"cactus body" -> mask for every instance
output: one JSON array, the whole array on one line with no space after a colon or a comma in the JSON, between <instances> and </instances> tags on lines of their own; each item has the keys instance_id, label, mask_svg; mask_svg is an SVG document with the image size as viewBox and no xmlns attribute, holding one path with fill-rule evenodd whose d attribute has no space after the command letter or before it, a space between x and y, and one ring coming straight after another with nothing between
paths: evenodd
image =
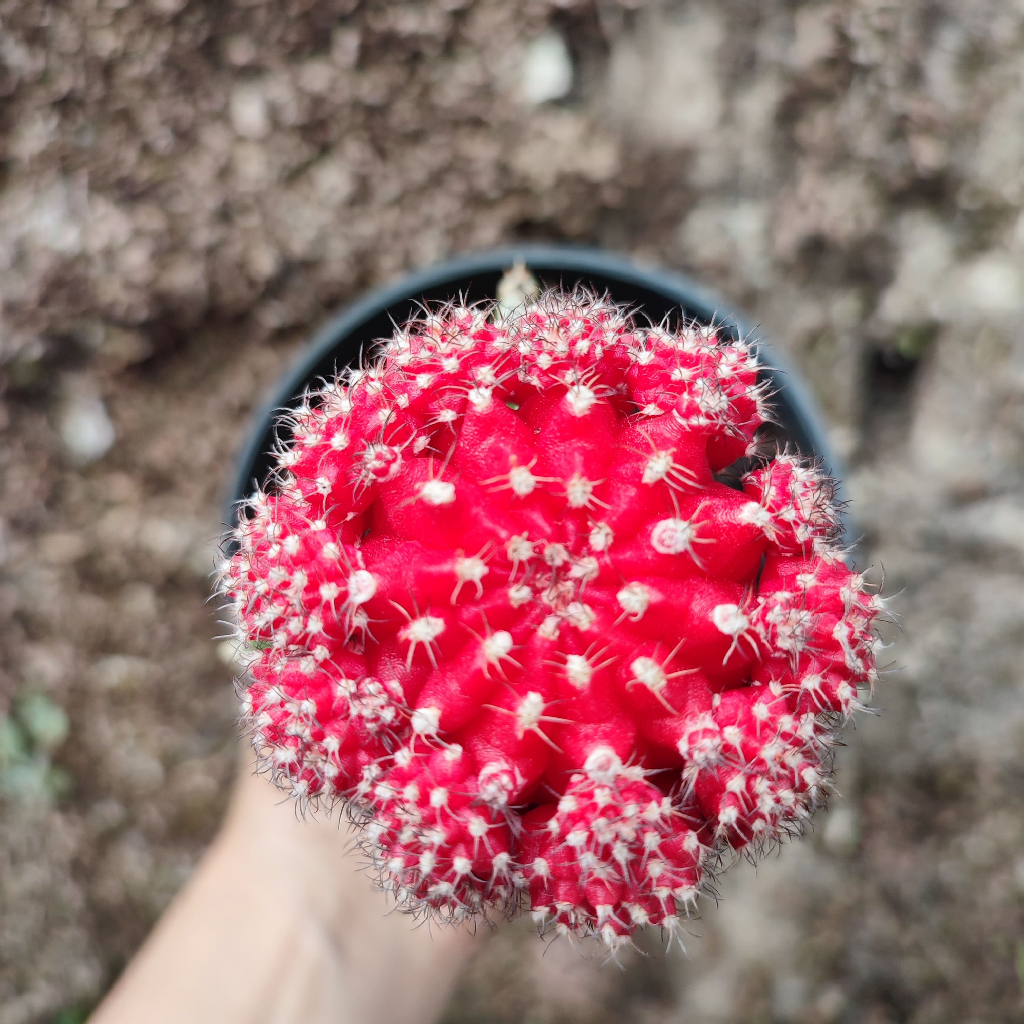
<instances>
[{"instance_id":1,"label":"cactus body","mask_svg":"<svg viewBox=\"0 0 1024 1024\"><path fill-rule=\"evenodd\" d=\"M362 842L402 906L464 915L530 903L535 918L564 932L598 934L614 948L643 923L674 927L678 908L691 907L714 861L726 849L759 848L798 828L823 794L835 730L858 706L857 688L874 680L874 624L881 602L840 559L830 482L813 467L787 454L760 461L733 488L719 481L721 471L756 453L755 433L767 414L753 351L696 324L675 331L639 326L622 309L589 295L549 292L512 316L496 308L444 308L396 333L374 363L312 393L292 417L273 486L251 498L223 578L252 661L244 708L261 764L302 800L339 799L363 826Z\"/></svg>"}]
</instances>

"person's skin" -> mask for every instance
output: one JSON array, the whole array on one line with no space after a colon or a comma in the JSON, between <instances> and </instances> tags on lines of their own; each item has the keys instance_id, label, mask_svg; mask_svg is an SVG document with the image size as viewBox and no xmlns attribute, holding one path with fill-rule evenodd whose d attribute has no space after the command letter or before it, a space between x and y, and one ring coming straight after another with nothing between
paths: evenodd
<instances>
[{"instance_id":1,"label":"person's skin","mask_svg":"<svg viewBox=\"0 0 1024 1024\"><path fill-rule=\"evenodd\" d=\"M391 909L392 905L363 871L348 830L333 818L298 818L293 803L266 780L243 771L223 827L195 873L91 1019L89 1024L208 1024L391 1024L427 1024L439 1015L457 975L473 945L472 929L423 924Z\"/></svg>"}]
</instances>

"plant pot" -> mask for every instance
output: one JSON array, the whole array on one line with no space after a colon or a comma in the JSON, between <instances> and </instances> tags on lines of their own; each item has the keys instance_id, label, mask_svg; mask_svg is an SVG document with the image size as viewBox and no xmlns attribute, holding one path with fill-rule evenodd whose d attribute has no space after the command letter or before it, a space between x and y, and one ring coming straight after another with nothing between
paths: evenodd
<instances>
[{"instance_id":1,"label":"plant pot","mask_svg":"<svg viewBox=\"0 0 1024 1024\"><path fill-rule=\"evenodd\" d=\"M268 478L278 412L299 402L306 386L354 362L377 341L416 314L421 304L460 298L468 303L494 298L500 277L517 261L523 261L543 286L560 285L570 289L579 283L620 303L628 303L654 322L680 313L705 324L713 321L732 337L754 338L765 378L771 383L777 420L775 431L778 441L822 462L841 487L843 466L830 446L822 418L801 376L761 338L755 327L740 315L728 312L729 305L688 278L670 271L638 265L627 258L591 249L549 245L523 245L461 256L412 274L378 289L349 306L324 325L257 415L238 463L227 521L233 523L239 503ZM850 542L849 522L845 523L845 540Z\"/></svg>"}]
</instances>

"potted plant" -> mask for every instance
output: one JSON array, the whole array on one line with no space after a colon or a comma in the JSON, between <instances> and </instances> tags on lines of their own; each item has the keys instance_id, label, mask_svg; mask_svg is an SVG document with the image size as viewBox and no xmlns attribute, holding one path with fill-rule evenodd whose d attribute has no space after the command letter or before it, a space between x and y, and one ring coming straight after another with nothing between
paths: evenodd
<instances>
[{"instance_id":1,"label":"potted plant","mask_svg":"<svg viewBox=\"0 0 1024 1024\"><path fill-rule=\"evenodd\" d=\"M302 803L340 803L361 828L361 841L382 882L404 909L455 918L529 908L540 925L562 933L595 934L614 950L647 923L674 931L727 850L759 851L799 828L824 797L836 731L859 708L858 687L873 684L879 599L845 562L837 485L821 464L836 467L816 414L800 383L743 323L686 280L585 250L527 247L457 259L374 293L326 326L274 400L284 417L263 414L243 458L236 491L238 514L222 578L249 662L242 703L261 767Z\"/></svg>"}]
</instances>

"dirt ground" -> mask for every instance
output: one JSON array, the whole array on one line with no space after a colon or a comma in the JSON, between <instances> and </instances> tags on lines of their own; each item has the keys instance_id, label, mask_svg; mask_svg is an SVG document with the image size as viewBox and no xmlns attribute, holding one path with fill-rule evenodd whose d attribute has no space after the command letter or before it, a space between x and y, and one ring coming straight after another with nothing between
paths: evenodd
<instances>
[{"instance_id":1,"label":"dirt ground","mask_svg":"<svg viewBox=\"0 0 1024 1024\"><path fill-rule=\"evenodd\" d=\"M252 411L326 313L375 284L455 252L522 238L587 242L694 273L749 313L808 374L851 467L849 485L863 537L862 563L881 567L902 627L876 700L881 715L862 718L839 759L838 797L810 835L758 868L735 866L687 940L688 956L624 956L621 971L511 926L485 942L447 1010L446 1024L837 1022L987 1024L1024 1015L1024 496L1024 6L1003 0L644 2L640 0L426 0L408 4L343 0L0 0L0 1024L82 1022L187 876L214 832L234 773L234 673L207 594L228 476Z\"/></svg>"}]
</instances>

